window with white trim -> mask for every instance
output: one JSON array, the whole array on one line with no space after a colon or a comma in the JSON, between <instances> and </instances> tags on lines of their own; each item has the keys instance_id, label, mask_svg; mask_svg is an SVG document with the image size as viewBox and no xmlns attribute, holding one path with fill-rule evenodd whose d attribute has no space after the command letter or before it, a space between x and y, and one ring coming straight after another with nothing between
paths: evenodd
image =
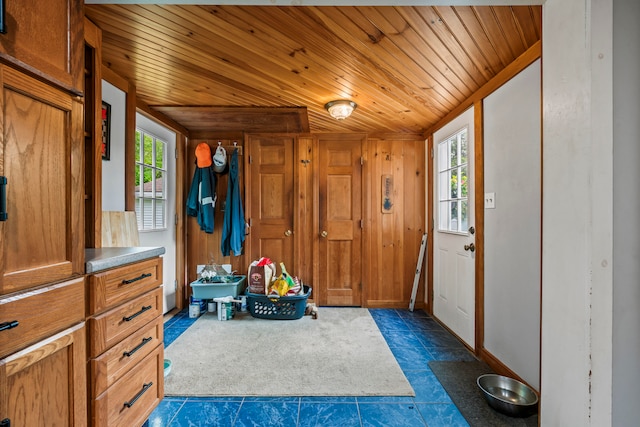
<instances>
[{"instance_id":1,"label":"window with white trim","mask_svg":"<svg viewBox=\"0 0 640 427\"><path fill-rule=\"evenodd\" d=\"M467 233L468 225L468 128L466 127L438 143L438 194L439 212L438 227L439 231L461 233Z\"/></svg>"},{"instance_id":2,"label":"window with white trim","mask_svg":"<svg viewBox=\"0 0 640 427\"><path fill-rule=\"evenodd\" d=\"M166 163L166 154L167 143L161 140L152 134L138 127L136 131L135 180L135 209L139 231L160 230L167 228L166 220L167 212Z\"/></svg>"}]
</instances>

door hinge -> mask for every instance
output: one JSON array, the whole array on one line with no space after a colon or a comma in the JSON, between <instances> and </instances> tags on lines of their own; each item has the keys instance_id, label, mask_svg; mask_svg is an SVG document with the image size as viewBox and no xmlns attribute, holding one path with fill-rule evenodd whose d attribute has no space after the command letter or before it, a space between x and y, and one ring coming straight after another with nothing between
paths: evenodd
<instances>
[{"instance_id":1,"label":"door hinge","mask_svg":"<svg viewBox=\"0 0 640 427\"><path fill-rule=\"evenodd\" d=\"M360 221L360 228L363 229L364 229L364 221L362 218Z\"/></svg>"},{"instance_id":2,"label":"door hinge","mask_svg":"<svg viewBox=\"0 0 640 427\"><path fill-rule=\"evenodd\" d=\"M362 155L360 158L360 163L362 167L364 164L364 158Z\"/></svg>"},{"instance_id":3,"label":"door hinge","mask_svg":"<svg viewBox=\"0 0 640 427\"><path fill-rule=\"evenodd\" d=\"M175 220L174 218L175 222L175 225L178 225L178 214L175 214Z\"/></svg>"},{"instance_id":4,"label":"door hinge","mask_svg":"<svg viewBox=\"0 0 640 427\"><path fill-rule=\"evenodd\" d=\"M175 159L178 159L178 149L176 148L175 148L174 152L175 150L174 156L175 154Z\"/></svg>"},{"instance_id":5,"label":"door hinge","mask_svg":"<svg viewBox=\"0 0 640 427\"><path fill-rule=\"evenodd\" d=\"M174 281L174 291L176 291L177 293L178 287L178 281L176 278Z\"/></svg>"},{"instance_id":6,"label":"door hinge","mask_svg":"<svg viewBox=\"0 0 640 427\"><path fill-rule=\"evenodd\" d=\"M248 157L248 163L251 164L252 164L252 157L250 154Z\"/></svg>"},{"instance_id":7,"label":"door hinge","mask_svg":"<svg viewBox=\"0 0 640 427\"><path fill-rule=\"evenodd\" d=\"M431 155L431 158L434 158L434 149L432 146L431 150L431 154L430 152Z\"/></svg>"}]
</instances>

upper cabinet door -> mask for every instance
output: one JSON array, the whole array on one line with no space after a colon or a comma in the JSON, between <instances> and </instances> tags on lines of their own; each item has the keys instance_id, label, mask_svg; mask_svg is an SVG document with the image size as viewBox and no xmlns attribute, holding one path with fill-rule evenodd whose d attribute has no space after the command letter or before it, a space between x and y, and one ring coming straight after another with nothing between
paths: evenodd
<instances>
[{"instance_id":1,"label":"upper cabinet door","mask_svg":"<svg viewBox=\"0 0 640 427\"><path fill-rule=\"evenodd\" d=\"M1 106L0 174L8 179L5 190L7 219L0 224L0 295L67 278L84 273L83 219L81 215L83 206L82 104L71 95L8 67L0 67L0 82L2 89Z\"/></svg>"},{"instance_id":2,"label":"upper cabinet door","mask_svg":"<svg viewBox=\"0 0 640 427\"><path fill-rule=\"evenodd\" d=\"M82 77L83 65L82 61L83 31L83 0L12 0L5 2L5 33L0 35L0 58L17 65L59 86L77 93L82 92Z\"/></svg>"}]
</instances>

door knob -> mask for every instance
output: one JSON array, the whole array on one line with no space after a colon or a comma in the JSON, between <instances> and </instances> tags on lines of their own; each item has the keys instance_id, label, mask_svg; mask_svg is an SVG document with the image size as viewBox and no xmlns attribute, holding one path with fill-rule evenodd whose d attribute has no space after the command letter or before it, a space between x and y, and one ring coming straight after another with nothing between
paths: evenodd
<instances>
[{"instance_id":1,"label":"door knob","mask_svg":"<svg viewBox=\"0 0 640 427\"><path fill-rule=\"evenodd\" d=\"M292 231L290 230L288 230L284 232L284 234L287 238L288 237L292 234Z\"/></svg>"},{"instance_id":2,"label":"door knob","mask_svg":"<svg viewBox=\"0 0 640 427\"><path fill-rule=\"evenodd\" d=\"M469 251L473 252L475 251L475 247L474 243L472 243L468 245L464 245L464 247L465 251Z\"/></svg>"},{"instance_id":3,"label":"door knob","mask_svg":"<svg viewBox=\"0 0 640 427\"><path fill-rule=\"evenodd\" d=\"M322 238L326 238L328 235L327 231L322 231L321 234L320 234Z\"/></svg>"}]
</instances>

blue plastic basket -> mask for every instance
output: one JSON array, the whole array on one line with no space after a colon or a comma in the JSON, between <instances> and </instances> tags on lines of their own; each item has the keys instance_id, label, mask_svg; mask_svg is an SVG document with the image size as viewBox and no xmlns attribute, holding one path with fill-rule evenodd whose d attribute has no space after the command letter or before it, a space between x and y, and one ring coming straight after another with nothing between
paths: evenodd
<instances>
[{"instance_id":1,"label":"blue plastic basket","mask_svg":"<svg viewBox=\"0 0 640 427\"><path fill-rule=\"evenodd\" d=\"M304 316L307 300L312 290L309 286L304 286L305 293L303 295L275 297L246 292L247 300L247 307L251 315L257 318L283 320L293 320L298 319Z\"/></svg>"}]
</instances>

